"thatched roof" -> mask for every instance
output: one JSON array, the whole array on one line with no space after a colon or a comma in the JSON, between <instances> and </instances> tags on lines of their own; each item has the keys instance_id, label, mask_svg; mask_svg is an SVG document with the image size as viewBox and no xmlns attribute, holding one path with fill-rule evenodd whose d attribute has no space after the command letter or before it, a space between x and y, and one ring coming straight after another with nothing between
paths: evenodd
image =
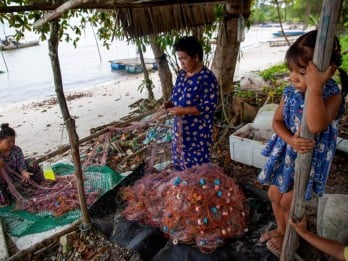
<instances>
[{"instance_id":1,"label":"thatched roof","mask_svg":"<svg viewBox=\"0 0 348 261\"><path fill-rule=\"evenodd\" d=\"M117 9L117 21L127 35L133 37L137 37L152 34L156 34L167 31L184 29L211 24L216 21L215 10L216 4L191 4L153 7L149 8L137 8Z\"/></svg>"},{"instance_id":2,"label":"thatched roof","mask_svg":"<svg viewBox=\"0 0 348 261\"><path fill-rule=\"evenodd\" d=\"M107 9L116 11L116 23L123 28L125 34L131 37L137 37L151 34L155 34L172 30L180 30L213 23L216 19L215 14L215 6L219 3L224 3L227 1L210 0L206 1L200 0L189 1L167 0L115 0L107 1L85 0L70 0L60 4L53 4L42 1L33 1L33 4L21 6L8 6L0 5L0 13L20 12L40 10L49 12L34 25L41 26L49 21L61 16L65 12L71 9Z\"/></svg>"}]
</instances>

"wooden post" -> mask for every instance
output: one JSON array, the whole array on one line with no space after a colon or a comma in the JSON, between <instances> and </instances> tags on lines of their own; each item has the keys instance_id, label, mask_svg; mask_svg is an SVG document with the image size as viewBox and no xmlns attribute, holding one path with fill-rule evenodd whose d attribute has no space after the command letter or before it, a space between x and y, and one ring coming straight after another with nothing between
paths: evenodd
<instances>
[{"instance_id":1,"label":"wooden post","mask_svg":"<svg viewBox=\"0 0 348 261\"><path fill-rule=\"evenodd\" d=\"M48 42L49 46L49 53L52 67L56 93L62 114L67 128L71 149L72 157L75 169L75 174L77 178L77 185L80 202L80 206L82 213L82 222L85 227L89 227L91 223L88 213L87 204L85 196L83 178L81 165L79 151L79 140L76 132L75 121L70 115L69 111L64 94L61 73L58 54L58 46L59 40L58 36L59 32L59 24L58 20L53 20L50 24L51 29L50 33L50 37Z\"/></svg>"},{"instance_id":2,"label":"wooden post","mask_svg":"<svg viewBox=\"0 0 348 261\"><path fill-rule=\"evenodd\" d=\"M314 54L313 61L320 71L325 71L330 64L330 62L339 12L342 0L324 0L323 3L319 27ZM312 158L312 150L305 154L298 154L295 166L294 192L289 216L299 220L303 217L305 211L304 204L304 197L310 171ZM286 231L282 248L282 252L280 260L294 260L295 253L296 249L295 248L298 238L296 231L289 225L287 225ZM309 131L306 120L307 97L305 97L304 108L301 127L301 137L313 139L314 135Z\"/></svg>"}]
</instances>

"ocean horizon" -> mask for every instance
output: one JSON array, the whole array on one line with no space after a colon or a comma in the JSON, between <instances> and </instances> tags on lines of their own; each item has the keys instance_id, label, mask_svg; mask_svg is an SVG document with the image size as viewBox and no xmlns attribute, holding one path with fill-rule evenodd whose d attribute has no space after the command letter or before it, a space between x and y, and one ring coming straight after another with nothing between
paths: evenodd
<instances>
[{"instance_id":1,"label":"ocean horizon","mask_svg":"<svg viewBox=\"0 0 348 261\"><path fill-rule=\"evenodd\" d=\"M135 45L130 44L125 41L114 41L108 50L101 42L96 42L91 27L83 34L75 49L71 43L61 42L59 45L59 57L62 75L64 91L78 91L91 88L104 83L121 81L126 79L130 75L123 71L112 70L110 66L110 61L119 59L134 58L138 57L137 51ZM55 96L55 90L50 60L48 53L48 43L45 41L36 46L7 51L1 51L0 66L0 83L0 103L2 106L29 101L46 99ZM241 43L241 50L246 51L272 39L272 33L277 28L265 28L253 27L245 32L245 41ZM153 58L152 50L149 46L144 55L145 58ZM30 36L31 40L39 37L31 33ZM4 38L3 32L0 36L0 39Z\"/></svg>"}]
</instances>

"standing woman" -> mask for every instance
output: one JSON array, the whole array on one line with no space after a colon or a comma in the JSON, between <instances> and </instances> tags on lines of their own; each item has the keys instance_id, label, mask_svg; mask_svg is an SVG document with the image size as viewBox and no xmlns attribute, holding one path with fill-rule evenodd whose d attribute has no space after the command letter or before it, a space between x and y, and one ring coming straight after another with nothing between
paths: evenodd
<instances>
[{"instance_id":1,"label":"standing woman","mask_svg":"<svg viewBox=\"0 0 348 261\"><path fill-rule=\"evenodd\" d=\"M172 144L172 158L175 169L182 170L192 167L192 166L210 162L210 150L212 143L212 134L215 110L217 103L217 96L218 84L213 72L203 65L203 49L198 40L194 36L180 38L174 45L174 49L182 67L176 80L171 96L169 112L174 115L174 136Z\"/></svg>"},{"instance_id":2,"label":"standing woman","mask_svg":"<svg viewBox=\"0 0 348 261\"><path fill-rule=\"evenodd\" d=\"M9 123L2 123L0 129L0 168L4 168L7 173L11 176L13 181L14 176L13 172L17 172L17 174L21 176L21 181L25 183L30 179L34 180L35 182L39 183L43 180L43 176L38 166L34 167L29 167L27 161L25 161L23 153L20 147L15 145L15 138L16 134L13 128L9 127ZM0 174L0 207L6 207L9 203L9 192L8 185L3 177Z\"/></svg>"}]
</instances>

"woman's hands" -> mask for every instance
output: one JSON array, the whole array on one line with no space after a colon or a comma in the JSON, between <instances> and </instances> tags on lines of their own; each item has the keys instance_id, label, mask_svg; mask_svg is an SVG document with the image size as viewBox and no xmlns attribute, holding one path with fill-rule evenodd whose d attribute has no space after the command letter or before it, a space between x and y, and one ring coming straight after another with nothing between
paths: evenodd
<instances>
[{"instance_id":1,"label":"woman's hands","mask_svg":"<svg viewBox=\"0 0 348 261\"><path fill-rule=\"evenodd\" d=\"M169 113L176 116L188 114L186 112L186 108L184 107L178 106L176 107L172 107L168 109Z\"/></svg>"},{"instance_id":2,"label":"woman's hands","mask_svg":"<svg viewBox=\"0 0 348 261\"><path fill-rule=\"evenodd\" d=\"M294 135L292 137L289 142L289 145L295 149L298 153L302 154L307 153L315 146L315 142L313 140L309 139L301 138L300 135L300 128L298 128L298 129Z\"/></svg>"},{"instance_id":3,"label":"woman's hands","mask_svg":"<svg viewBox=\"0 0 348 261\"><path fill-rule=\"evenodd\" d=\"M26 170L22 170L21 172L22 176L22 181L25 183L27 183L30 178L33 174L34 173L31 173Z\"/></svg>"},{"instance_id":4,"label":"woman's hands","mask_svg":"<svg viewBox=\"0 0 348 261\"><path fill-rule=\"evenodd\" d=\"M161 107L161 109L165 109L168 110L169 113L176 116L185 115L189 115L187 114L194 115L199 115L200 113L196 107L194 106L185 107L179 106L174 106L174 104L170 101L166 101Z\"/></svg>"}]
</instances>

